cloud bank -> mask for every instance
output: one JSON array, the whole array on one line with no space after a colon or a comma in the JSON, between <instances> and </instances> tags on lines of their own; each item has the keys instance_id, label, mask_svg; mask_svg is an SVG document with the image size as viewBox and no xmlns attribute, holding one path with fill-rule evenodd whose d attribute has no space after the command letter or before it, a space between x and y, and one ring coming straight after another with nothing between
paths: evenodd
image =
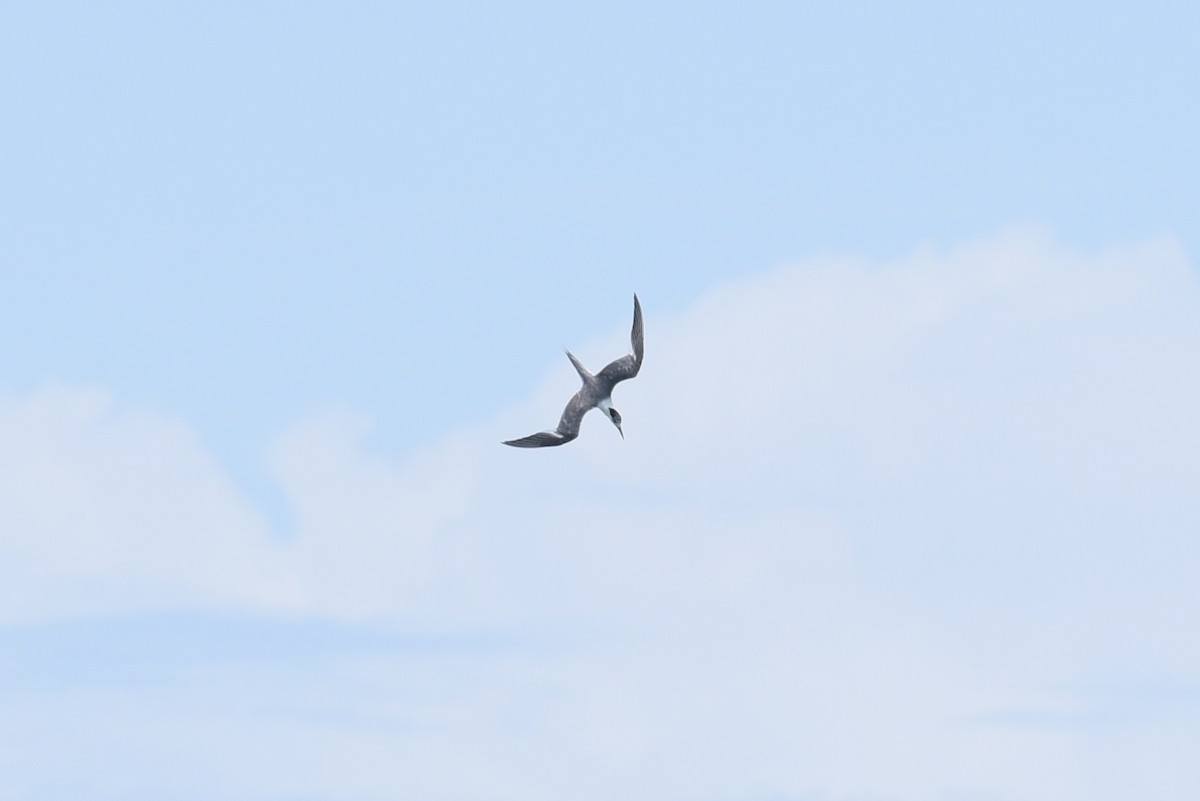
<instances>
[{"instance_id":1,"label":"cloud bank","mask_svg":"<svg viewBox=\"0 0 1200 801\"><path fill-rule=\"evenodd\" d=\"M1040 230L1018 229L949 250L926 249L890 263L819 257L715 289L688 309L663 313L646 297L647 354L642 376L616 390L628 440L591 415L578 442L549 452L510 451L499 440L552 424L575 385L565 359L528 402L400 460L371 451L369 418L331 411L283 433L268 457L297 521L290 537L271 531L180 419L121 408L101 392L64 386L0 400L0 618L12 624L153 610L224 610L435 634L498 634L512 647L482 654L372 655L278 692L277 707L295 708L298 696L325 698L343 722L288 722L239 707L224 714L188 703L173 712L202 732L176 746L230 782L208 790L228 797L390 797L397 787L422 798L809 798L1118 799L1150 786L1175 797L1198 786L1189 758L1200 746L1200 649L1196 644L1200 515L1200 285L1180 249L1167 239L1093 254L1071 251ZM575 352L593 367L627 347L627 323ZM280 736L306 757L298 772L278 771ZM237 699L251 688L228 676L202 686ZM240 744L237 756L213 746L229 736ZM9 714L35 716L33 708L9 701Z\"/></svg>"}]
</instances>

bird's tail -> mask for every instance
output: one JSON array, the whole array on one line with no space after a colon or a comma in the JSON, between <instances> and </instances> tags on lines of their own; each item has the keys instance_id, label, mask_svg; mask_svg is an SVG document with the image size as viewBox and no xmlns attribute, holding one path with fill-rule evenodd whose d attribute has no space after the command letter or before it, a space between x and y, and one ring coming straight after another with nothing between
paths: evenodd
<instances>
[{"instance_id":1,"label":"bird's tail","mask_svg":"<svg viewBox=\"0 0 1200 801\"><path fill-rule=\"evenodd\" d=\"M565 351L567 356L579 374L585 384L591 383L594 379L594 377L579 361L569 350Z\"/></svg>"}]
</instances>

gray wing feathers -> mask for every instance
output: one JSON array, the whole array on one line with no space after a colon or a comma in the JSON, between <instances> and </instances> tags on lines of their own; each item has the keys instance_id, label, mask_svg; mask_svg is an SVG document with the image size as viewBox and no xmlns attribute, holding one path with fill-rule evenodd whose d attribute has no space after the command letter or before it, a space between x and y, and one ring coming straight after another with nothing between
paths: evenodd
<instances>
[{"instance_id":1,"label":"gray wing feathers","mask_svg":"<svg viewBox=\"0 0 1200 801\"><path fill-rule=\"evenodd\" d=\"M631 333L631 342L633 354L625 356L610 363L598 373L596 377L606 384L609 389L618 382L635 377L639 372L643 360L644 350L644 333L643 318L639 300L634 294L634 318Z\"/></svg>"},{"instance_id":2,"label":"gray wing feathers","mask_svg":"<svg viewBox=\"0 0 1200 801\"><path fill-rule=\"evenodd\" d=\"M564 409L556 430L552 432L540 432L516 440L506 441L502 444L513 446L529 448L558 446L575 439L578 435L583 416L591 407L584 398L584 391L580 390L573 396Z\"/></svg>"},{"instance_id":3,"label":"gray wing feathers","mask_svg":"<svg viewBox=\"0 0 1200 801\"><path fill-rule=\"evenodd\" d=\"M574 436L569 437L565 437L554 432L541 432L515 440L505 441L504 444L516 447L526 448L549 447L561 445L575 438Z\"/></svg>"},{"instance_id":4,"label":"gray wing feathers","mask_svg":"<svg viewBox=\"0 0 1200 801\"><path fill-rule=\"evenodd\" d=\"M576 437L580 429L582 417L592 407L585 397L585 390L581 389L572 397L565 407L555 432L560 435L572 438Z\"/></svg>"}]
</instances>

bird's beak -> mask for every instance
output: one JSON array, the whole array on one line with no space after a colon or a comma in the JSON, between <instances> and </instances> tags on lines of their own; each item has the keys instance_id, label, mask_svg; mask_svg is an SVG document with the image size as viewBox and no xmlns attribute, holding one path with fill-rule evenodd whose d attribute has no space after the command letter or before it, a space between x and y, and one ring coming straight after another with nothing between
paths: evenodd
<instances>
[{"instance_id":1,"label":"bird's beak","mask_svg":"<svg viewBox=\"0 0 1200 801\"><path fill-rule=\"evenodd\" d=\"M623 432L622 428L619 426L617 426L618 430L621 435L622 439L624 439Z\"/></svg>"}]
</instances>

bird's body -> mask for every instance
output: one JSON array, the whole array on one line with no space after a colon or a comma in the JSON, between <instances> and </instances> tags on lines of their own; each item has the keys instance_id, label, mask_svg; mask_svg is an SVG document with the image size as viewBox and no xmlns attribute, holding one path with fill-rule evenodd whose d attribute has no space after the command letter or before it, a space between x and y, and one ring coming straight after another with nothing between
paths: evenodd
<instances>
[{"instance_id":1,"label":"bird's body","mask_svg":"<svg viewBox=\"0 0 1200 801\"><path fill-rule=\"evenodd\" d=\"M635 293L634 298L634 317L631 335L632 353L610 363L594 376L570 352L566 354L581 378L582 386L568 402L555 430L542 432L502 443L510 446L528 448L559 446L574 439L578 436L583 416L593 408L600 408L621 433L621 415L611 406L611 394L617 383L635 377L640 370L643 358L644 344L644 330L640 303Z\"/></svg>"}]
</instances>

